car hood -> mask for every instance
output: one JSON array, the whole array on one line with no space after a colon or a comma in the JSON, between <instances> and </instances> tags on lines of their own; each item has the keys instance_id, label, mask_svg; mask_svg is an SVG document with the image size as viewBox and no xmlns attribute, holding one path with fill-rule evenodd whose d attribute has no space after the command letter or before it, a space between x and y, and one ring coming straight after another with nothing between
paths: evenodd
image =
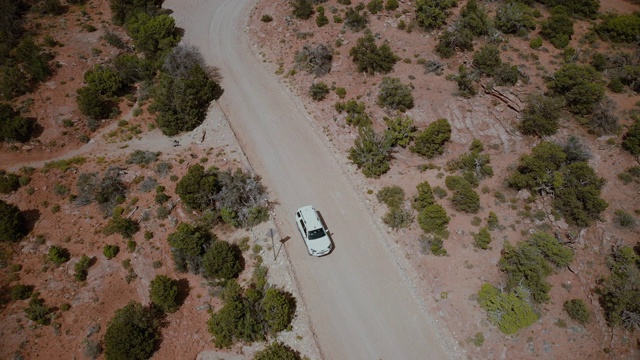
<instances>
[{"instance_id":1,"label":"car hood","mask_svg":"<svg viewBox=\"0 0 640 360\"><path fill-rule=\"evenodd\" d=\"M318 239L308 241L309 249L314 251L317 253L327 253L331 248L331 241L328 235L323 237Z\"/></svg>"}]
</instances>

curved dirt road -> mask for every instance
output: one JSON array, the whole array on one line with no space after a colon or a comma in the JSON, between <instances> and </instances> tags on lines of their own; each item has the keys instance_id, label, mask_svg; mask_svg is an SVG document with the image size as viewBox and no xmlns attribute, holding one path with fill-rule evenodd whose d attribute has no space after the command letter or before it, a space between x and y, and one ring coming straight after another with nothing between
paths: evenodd
<instances>
[{"instance_id":1,"label":"curved dirt road","mask_svg":"<svg viewBox=\"0 0 640 360\"><path fill-rule=\"evenodd\" d=\"M252 54L244 34L244 28L254 0L168 0L165 5L173 10L178 25L186 30L185 42L199 47L208 63L219 67L223 78L222 85L225 91L219 102L226 113L239 141L257 173L261 175L278 205L275 210L282 237L292 237L285 245L296 274L322 354L325 359L444 359L448 357L433 325L420 302L414 295L403 274L398 270L379 230L328 147L322 140L324 135L313 129L306 113L297 106L287 90ZM336 250L325 258L309 257L295 226L293 215L297 208L311 203L320 211L332 234Z\"/></svg>"}]
</instances>

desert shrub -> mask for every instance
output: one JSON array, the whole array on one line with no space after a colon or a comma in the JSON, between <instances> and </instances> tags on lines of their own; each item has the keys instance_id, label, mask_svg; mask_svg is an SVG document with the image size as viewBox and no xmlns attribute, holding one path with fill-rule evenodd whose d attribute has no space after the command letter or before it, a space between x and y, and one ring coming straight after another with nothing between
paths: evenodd
<instances>
[{"instance_id":1,"label":"desert shrub","mask_svg":"<svg viewBox=\"0 0 640 360\"><path fill-rule=\"evenodd\" d=\"M317 76L322 76L328 74L331 69L333 57L333 50L330 45L322 44L318 44L314 46L313 45L305 44L302 49L297 52L295 56L295 60L297 67L305 70L308 72Z\"/></svg>"},{"instance_id":2,"label":"desert shrub","mask_svg":"<svg viewBox=\"0 0 640 360\"><path fill-rule=\"evenodd\" d=\"M490 155L482 153L484 149L482 142L477 139L474 139L469 149L469 152L461 154L458 158L447 163L446 170L458 170L462 171L463 175L470 183L475 188L481 180L493 176L494 172L490 164Z\"/></svg>"},{"instance_id":3,"label":"desert shrub","mask_svg":"<svg viewBox=\"0 0 640 360\"><path fill-rule=\"evenodd\" d=\"M401 207L391 207L385 214L382 218L383 222L390 227L394 229L405 228L411 224L413 220L413 215L408 211Z\"/></svg>"},{"instance_id":4,"label":"desert shrub","mask_svg":"<svg viewBox=\"0 0 640 360\"><path fill-rule=\"evenodd\" d=\"M195 164L190 167L185 175L181 178L176 187L176 192L184 203L191 208L202 211L215 205L214 199L214 195L220 191L220 185L218 181L218 175L214 168L206 171L201 165Z\"/></svg>"},{"instance_id":5,"label":"desert shrub","mask_svg":"<svg viewBox=\"0 0 640 360\"><path fill-rule=\"evenodd\" d=\"M97 94L109 97L119 94L125 85L124 80L117 70L101 65L95 65L92 69L88 70L84 73L84 79L88 87L94 90Z\"/></svg>"},{"instance_id":6,"label":"desert shrub","mask_svg":"<svg viewBox=\"0 0 640 360\"><path fill-rule=\"evenodd\" d=\"M26 318L35 322L40 325L49 325L51 322L51 315L53 310L45 305L44 299L39 298L38 293L34 293L32 296L27 308L24 310Z\"/></svg>"},{"instance_id":7,"label":"desert shrub","mask_svg":"<svg viewBox=\"0 0 640 360\"><path fill-rule=\"evenodd\" d=\"M602 98L604 94L604 85L600 83L601 79L600 74L591 65L579 65L571 63L565 65L557 71L547 85L551 92L565 98L568 110L574 114L585 115L592 113L596 105Z\"/></svg>"},{"instance_id":8,"label":"desert shrub","mask_svg":"<svg viewBox=\"0 0 640 360\"><path fill-rule=\"evenodd\" d=\"M623 210L619 209L615 211L613 220L616 225L623 228L631 228L635 227L636 223L636 221L634 217L629 213Z\"/></svg>"},{"instance_id":9,"label":"desert shrub","mask_svg":"<svg viewBox=\"0 0 640 360\"><path fill-rule=\"evenodd\" d=\"M106 30L104 35L100 38L102 39L108 44L119 49L124 49L126 46L125 42L122 39L119 35L109 30Z\"/></svg>"},{"instance_id":10,"label":"desert shrub","mask_svg":"<svg viewBox=\"0 0 640 360\"><path fill-rule=\"evenodd\" d=\"M313 100L318 101L325 99L328 94L329 94L330 90L328 85L323 82L316 82L318 83L314 83L310 86L309 93L309 94Z\"/></svg>"},{"instance_id":11,"label":"desert shrub","mask_svg":"<svg viewBox=\"0 0 640 360\"><path fill-rule=\"evenodd\" d=\"M116 233L120 234L123 238L127 239L131 239L135 233L136 233L140 230L140 226L137 221L127 218L125 218L120 215L114 215L110 220L103 230L104 235L110 235Z\"/></svg>"},{"instance_id":12,"label":"desert shrub","mask_svg":"<svg viewBox=\"0 0 640 360\"><path fill-rule=\"evenodd\" d=\"M187 75L174 77L166 73L161 73L159 80L153 92L153 102L149 110L157 114L157 124L165 135L172 136L184 131L192 131L204 121L210 103L221 96L222 90L219 84L219 77L215 69L206 69L196 63L189 71Z\"/></svg>"},{"instance_id":13,"label":"desert shrub","mask_svg":"<svg viewBox=\"0 0 640 360\"><path fill-rule=\"evenodd\" d=\"M358 39L356 44L350 50L349 55L356 65L358 71L371 75L378 73L386 74L392 70L395 64L400 58L396 55L393 52L387 43L384 43L378 47L375 43L375 39L373 35L370 31L366 31L364 36Z\"/></svg>"},{"instance_id":14,"label":"desert shrub","mask_svg":"<svg viewBox=\"0 0 640 360\"><path fill-rule=\"evenodd\" d=\"M239 226L246 228L250 228L264 221L268 218L268 214L266 206L266 187L260 182L260 177L246 173L239 169L233 172L229 169L218 173L218 181L220 185L220 191L215 194L214 198L217 209L228 208L236 213Z\"/></svg>"},{"instance_id":15,"label":"desert shrub","mask_svg":"<svg viewBox=\"0 0 640 360\"><path fill-rule=\"evenodd\" d=\"M30 139L35 123L34 119L28 118L24 118L8 104L0 103L0 142L25 142Z\"/></svg>"},{"instance_id":16,"label":"desert shrub","mask_svg":"<svg viewBox=\"0 0 640 360\"><path fill-rule=\"evenodd\" d=\"M366 112L366 106L364 102L358 102L352 99L345 102L336 102L334 106L338 113L346 112L346 116L345 120L347 124L359 127L367 127L373 124L369 116Z\"/></svg>"},{"instance_id":17,"label":"desert shrub","mask_svg":"<svg viewBox=\"0 0 640 360\"><path fill-rule=\"evenodd\" d=\"M403 84L399 78L384 77L381 82L377 100L377 104L382 107L386 107L393 110L397 110L403 112L414 107L414 99L411 92L411 86Z\"/></svg>"},{"instance_id":18,"label":"desert shrub","mask_svg":"<svg viewBox=\"0 0 640 360\"><path fill-rule=\"evenodd\" d=\"M83 254L79 260L74 266L74 270L75 272L74 276L77 281L85 281L88 275L88 270L93 263L93 258L88 257L88 256Z\"/></svg>"},{"instance_id":19,"label":"desert shrub","mask_svg":"<svg viewBox=\"0 0 640 360\"><path fill-rule=\"evenodd\" d=\"M391 11L396 10L399 6L398 0L386 0L385 8L387 11Z\"/></svg>"},{"instance_id":20,"label":"desert shrub","mask_svg":"<svg viewBox=\"0 0 640 360\"><path fill-rule=\"evenodd\" d=\"M423 231L427 233L431 233L440 234L445 231L450 219L447 214L443 207L437 204L433 204L425 207L420 212L417 219L420 227Z\"/></svg>"},{"instance_id":21,"label":"desert shrub","mask_svg":"<svg viewBox=\"0 0 640 360\"><path fill-rule=\"evenodd\" d=\"M415 18L418 25L425 30L439 29L446 24L446 20L450 13L449 9L457 5L457 0L439 0L435 1L423 0L416 0L415 5Z\"/></svg>"},{"instance_id":22,"label":"desert shrub","mask_svg":"<svg viewBox=\"0 0 640 360\"><path fill-rule=\"evenodd\" d=\"M519 329L527 327L533 324L538 320L538 316L527 301L528 295L526 289L518 288L506 293L501 292L491 284L486 283L482 285L481 289L478 293L478 301L480 305L487 313L490 322L499 327L502 332L506 334L515 334Z\"/></svg>"},{"instance_id":23,"label":"desert shrub","mask_svg":"<svg viewBox=\"0 0 640 360\"><path fill-rule=\"evenodd\" d=\"M21 185L20 184L20 177L16 174L3 171L5 170L0 170L0 194L9 194L19 189Z\"/></svg>"},{"instance_id":24,"label":"desert shrub","mask_svg":"<svg viewBox=\"0 0 640 360\"><path fill-rule=\"evenodd\" d=\"M517 82L523 75L520 71L516 65L512 65L508 63L502 63L496 70L494 77L495 83L499 86L514 86Z\"/></svg>"},{"instance_id":25,"label":"desert shrub","mask_svg":"<svg viewBox=\"0 0 640 360\"><path fill-rule=\"evenodd\" d=\"M542 94L535 94L527 97L526 104L519 127L523 134L528 135L535 135L541 137L554 135L557 131L559 127L560 111L565 102L559 97L549 97Z\"/></svg>"},{"instance_id":26,"label":"desert shrub","mask_svg":"<svg viewBox=\"0 0 640 360\"><path fill-rule=\"evenodd\" d=\"M486 219L487 225L488 230L494 230L499 228L499 220L496 214L492 211L491 211Z\"/></svg>"},{"instance_id":27,"label":"desert shrub","mask_svg":"<svg viewBox=\"0 0 640 360\"><path fill-rule=\"evenodd\" d=\"M180 272L184 272L188 271L196 274L200 272L202 268L202 258L211 244L218 239L206 229L201 227L195 226L185 223L178 224L177 230L168 236L168 241L171 247L172 257L173 257L176 269Z\"/></svg>"},{"instance_id":28,"label":"desert shrub","mask_svg":"<svg viewBox=\"0 0 640 360\"><path fill-rule=\"evenodd\" d=\"M158 275L150 282L150 294L149 296L152 303L166 313L172 313L178 310L180 306L178 302L179 299L178 282L170 277L163 275Z\"/></svg>"},{"instance_id":29,"label":"desert shrub","mask_svg":"<svg viewBox=\"0 0 640 360\"><path fill-rule=\"evenodd\" d=\"M497 9L494 22L496 28L506 34L515 34L520 36L524 36L530 31L535 29L536 25L535 19L533 15L533 9L527 4L520 2L505 2Z\"/></svg>"},{"instance_id":30,"label":"desert shrub","mask_svg":"<svg viewBox=\"0 0 640 360\"><path fill-rule=\"evenodd\" d=\"M460 65L459 69L457 74L452 75L452 79L457 83L458 89L457 95L467 98L474 97L477 93L477 89L475 85L474 86L475 75L469 72L464 65Z\"/></svg>"},{"instance_id":31,"label":"desert shrub","mask_svg":"<svg viewBox=\"0 0 640 360\"><path fill-rule=\"evenodd\" d=\"M480 202L479 195L473 189L468 181L464 180L465 185L453 190L453 194L451 198L451 201L454 208L457 211L468 213L477 213L480 209Z\"/></svg>"},{"instance_id":32,"label":"desert shrub","mask_svg":"<svg viewBox=\"0 0 640 360\"><path fill-rule=\"evenodd\" d=\"M597 135L614 134L619 130L619 119L614 113L617 107L616 102L605 96L595 107L589 119L589 131Z\"/></svg>"},{"instance_id":33,"label":"desert shrub","mask_svg":"<svg viewBox=\"0 0 640 360\"><path fill-rule=\"evenodd\" d=\"M425 181L420 183L416 186L417 190L417 195L413 199L412 206L416 211L421 212L428 206L435 204L435 199L434 194L430 185L428 181Z\"/></svg>"},{"instance_id":34,"label":"desert shrub","mask_svg":"<svg viewBox=\"0 0 640 360\"><path fill-rule=\"evenodd\" d=\"M120 248L116 245L114 245L106 244L103 249L103 255L109 260L113 258L118 255Z\"/></svg>"},{"instance_id":35,"label":"desert shrub","mask_svg":"<svg viewBox=\"0 0 640 360\"><path fill-rule=\"evenodd\" d=\"M393 147L400 146L404 148L408 146L413 139L416 129L412 118L408 116L398 116L394 118L390 118L384 117L384 121L387 126L384 134L386 139L389 141L389 145Z\"/></svg>"},{"instance_id":36,"label":"desert shrub","mask_svg":"<svg viewBox=\"0 0 640 360\"><path fill-rule=\"evenodd\" d=\"M400 207L403 205L405 198L405 192L401 187L397 186L386 186L379 190L376 196L377 196L378 201L386 205L390 208L396 207Z\"/></svg>"},{"instance_id":37,"label":"desert shrub","mask_svg":"<svg viewBox=\"0 0 640 360\"><path fill-rule=\"evenodd\" d=\"M414 139L414 145L409 149L413 152L427 158L431 158L444 152L444 146L451 136L451 127L447 119L438 119L423 130L417 133Z\"/></svg>"},{"instance_id":38,"label":"desert shrub","mask_svg":"<svg viewBox=\"0 0 640 360\"><path fill-rule=\"evenodd\" d=\"M545 279L553 273L553 268L548 264L550 263L558 268L566 266L572 262L574 257L573 250L564 246L551 235L541 232L534 233L527 241L521 242L514 246L506 242L502 251L498 266L507 275L507 288L511 290L517 289L520 285L526 287L530 292L533 299L539 303L544 303L550 300L548 293L552 287Z\"/></svg>"},{"instance_id":39,"label":"desert shrub","mask_svg":"<svg viewBox=\"0 0 640 360\"><path fill-rule=\"evenodd\" d=\"M202 257L202 261L203 273L206 278L218 282L222 282L238 276L242 269L241 261L238 254L230 244L220 240L213 243Z\"/></svg>"},{"instance_id":40,"label":"desert shrub","mask_svg":"<svg viewBox=\"0 0 640 360\"><path fill-rule=\"evenodd\" d=\"M636 120L624 135L622 142L622 148L626 150L634 156L640 156L640 120Z\"/></svg>"},{"instance_id":41,"label":"desert shrub","mask_svg":"<svg viewBox=\"0 0 640 360\"><path fill-rule=\"evenodd\" d=\"M82 87L77 90L77 96L76 100L81 113L96 120L108 119L114 106L113 102L99 93L96 89L89 87Z\"/></svg>"},{"instance_id":42,"label":"desert shrub","mask_svg":"<svg viewBox=\"0 0 640 360\"><path fill-rule=\"evenodd\" d=\"M500 51L498 47L494 45L487 44L474 53L473 58L473 63L474 67L484 74L489 76L493 76L498 68L502 63L500 56Z\"/></svg>"},{"instance_id":43,"label":"desert shrub","mask_svg":"<svg viewBox=\"0 0 640 360\"><path fill-rule=\"evenodd\" d=\"M179 29L175 25L175 21L171 16L164 14L154 16L144 12L137 12L132 15L125 25L125 27L137 50L143 52L148 59L161 59L175 46L179 43L181 36Z\"/></svg>"},{"instance_id":44,"label":"desert shrub","mask_svg":"<svg viewBox=\"0 0 640 360\"><path fill-rule=\"evenodd\" d=\"M257 351L252 360L300 360L301 358L298 353L286 345L281 342L274 342L266 346L264 350Z\"/></svg>"},{"instance_id":45,"label":"desert shrub","mask_svg":"<svg viewBox=\"0 0 640 360\"><path fill-rule=\"evenodd\" d=\"M18 207L5 201L0 199L0 242L18 242L26 235L27 231L25 220Z\"/></svg>"},{"instance_id":46,"label":"desert shrub","mask_svg":"<svg viewBox=\"0 0 640 360\"><path fill-rule=\"evenodd\" d=\"M376 14L384 9L384 5L383 0L370 0L367 4L367 9L370 13L375 15Z\"/></svg>"},{"instance_id":47,"label":"desert shrub","mask_svg":"<svg viewBox=\"0 0 640 360\"><path fill-rule=\"evenodd\" d=\"M112 62L114 67L123 80L127 84L132 84L140 81L151 80L155 74L156 68L157 67L150 59L146 59L135 54L123 53L115 57ZM167 57L166 61L172 57L171 53Z\"/></svg>"},{"instance_id":48,"label":"desert shrub","mask_svg":"<svg viewBox=\"0 0 640 360\"><path fill-rule=\"evenodd\" d=\"M621 247L615 246L608 260L607 265L612 273L603 280L601 285L597 290L599 297L599 301L604 310L606 320L610 326L622 326L630 330L640 328L640 302L637 301L640 296L640 259L638 254L633 248L626 246Z\"/></svg>"},{"instance_id":49,"label":"desert shrub","mask_svg":"<svg viewBox=\"0 0 640 360\"><path fill-rule=\"evenodd\" d=\"M457 24L458 29L467 29L475 36L489 35L489 31L492 26L491 22L484 7L479 5L477 0L470 0L461 8L460 17Z\"/></svg>"},{"instance_id":50,"label":"desert shrub","mask_svg":"<svg viewBox=\"0 0 640 360\"><path fill-rule=\"evenodd\" d=\"M35 43L34 38L30 36L24 36L12 51L14 58L20 65L20 70L26 74L31 84L43 82L49 78L53 71L49 63L53 56L49 53L43 50L41 46Z\"/></svg>"},{"instance_id":51,"label":"desert shrub","mask_svg":"<svg viewBox=\"0 0 640 360\"><path fill-rule=\"evenodd\" d=\"M104 337L104 343L106 359L137 359L141 360L151 358L160 339L160 321L159 316L155 310L132 301L122 308L116 311L113 317L109 322Z\"/></svg>"},{"instance_id":52,"label":"desert shrub","mask_svg":"<svg viewBox=\"0 0 640 360\"><path fill-rule=\"evenodd\" d=\"M363 174L369 178L378 178L390 169L390 164L392 149L389 143L383 135L377 133L369 126L359 127L359 136L355 139L354 144L350 149L348 158L353 163L357 165L358 169L362 169Z\"/></svg>"},{"instance_id":53,"label":"desert shrub","mask_svg":"<svg viewBox=\"0 0 640 360\"><path fill-rule=\"evenodd\" d=\"M300 19L305 20L309 19L314 13L313 2L310 0L295 0L291 2L292 8L292 14L296 17Z\"/></svg>"},{"instance_id":54,"label":"desert shrub","mask_svg":"<svg viewBox=\"0 0 640 360\"><path fill-rule=\"evenodd\" d=\"M329 18L323 13L319 13L316 18L316 24L318 27L322 27L328 24L329 24Z\"/></svg>"},{"instance_id":55,"label":"desert shrub","mask_svg":"<svg viewBox=\"0 0 640 360\"><path fill-rule=\"evenodd\" d=\"M68 250L64 248L57 246L54 245L49 248L47 257L49 261L53 262L54 264L58 266L70 260L70 254Z\"/></svg>"},{"instance_id":56,"label":"desert shrub","mask_svg":"<svg viewBox=\"0 0 640 360\"><path fill-rule=\"evenodd\" d=\"M482 249L488 249L488 245L490 244L492 240L491 236L487 227L484 227L480 229L479 233L474 235L474 245L479 248Z\"/></svg>"},{"instance_id":57,"label":"desert shrub","mask_svg":"<svg viewBox=\"0 0 640 360\"><path fill-rule=\"evenodd\" d=\"M615 42L621 42L632 43L637 42L638 37L640 34L640 14L636 12L631 14L608 14L604 15L602 22L594 28L595 30L601 38Z\"/></svg>"},{"instance_id":58,"label":"desert shrub","mask_svg":"<svg viewBox=\"0 0 640 360\"><path fill-rule=\"evenodd\" d=\"M543 46L543 41L541 37L535 37L531 39L529 43L530 48L534 49L538 49Z\"/></svg>"},{"instance_id":59,"label":"desert shrub","mask_svg":"<svg viewBox=\"0 0 640 360\"><path fill-rule=\"evenodd\" d=\"M435 51L439 55L443 58L449 58L454 55L458 51L473 51L473 33L467 29L463 28L456 28L451 31L446 30L439 36Z\"/></svg>"},{"instance_id":60,"label":"desert shrub","mask_svg":"<svg viewBox=\"0 0 640 360\"><path fill-rule=\"evenodd\" d=\"M31 297L34 291L34 286L21 284L16 284L9 289L9 296L12 301L25 300Z\"/></svg>"},{"instance_id":61,"label":"desert shrub","mask_svg":"<svg viewBox=\"0 0 640 360\"><path fill-rule=\"evenodd\" d=\"M607 86L612 92L617 93L623 93L625 88L623 87L625 86L620 77L615 77L613 78L612 78Z\"/></svg>"},{"instance_id":62,"label":"desert shrub","mask_svg":"<svg viewBox=\"0 0 640 360\"><path fill-rule=\"evenodd\" d=\"M288 328L292 322L296 307L295 298L290 293L272 287L266 290L260 304L263 317L269 333L275 334Z\"/></svg>"},{"instance_id":63,"label":"desert shrub","mask_svg":"<svg viewBox=\"0 0 640 360\"><path fill-rule=\"evenodd\" d=\"M128 164L149 165L157 160L160 154L159 152L146 151L140 150L136 150L130 154L126 161L127 165Z\"/></svg>"},{"instance_id":64,"label":"desert shrub","mask_svg":"<svg viewBox=\"0 0 640 360\"><path fill-rule=\"evenodd\" d=\"M345 27L355 32L358 32L366 28L369 22L368 17L366 12L361 12L357 7L355 8L349 7L345 13L344 24Z\"/></svg>"},{"instance_id":65,"label":"desert shrub","mask_svg":"<svg viewBox=\"0 0 640 360\"><path fill-rule=\"evenodd\" d=\"M445 248L444 250L443 244L444 244L442 236L431 234L421 234L419 238L420 245L422 254L432 254L436 256L444 256L448 254Z\"/></svg>"},{"instance_id":66,"label":"desert shrub","mask_svg":"<svg viewBox=\"0 0 640 360\"><path fill-rule=\"evenodd\" d=\"M120 0L110 0L110 7L112 14L112 20L115 25L123 25L134 14L140 11L143 11L150 14L155 14L160 10L163 1L159 0L142 0L138 1Z\"/></svg>"},{"instance_id":67,"label":"desert shrub","mask_svg":"<svg viewBox=\"0 0 640 360\"><path fill-rule=\"evenodd\" d=\"M263 22L268 23L272 21L273 21L273 17L267 14L263 14L260 20Z\"/></svg>"},{"instance_id":68,"label":"desert shrub","mask_svg":"<svg viewBox=\"0 0 640 360\"><path fill-rule=\"evenodd\" d=\"M581 299L571 299L573 300L568 300L563 303L563 307L564 309L572 319L577 321L582 324L589 323L590 319L590 314L583 300Z\"/></svg>"},{"instance_id":69,"label":"desert shrub","mask_svg":"<svg viewBox=\"0 0 640 360\"><path fill-rule=\"evenodd\" d=\"M552 14L546 21L542 22L540 34L543 38L549 40L556 48L561 49L568 45L574 32L573 29L573 20L564 12L560 11L558 12L552 12Z\"/></svg>"}]
</instances>

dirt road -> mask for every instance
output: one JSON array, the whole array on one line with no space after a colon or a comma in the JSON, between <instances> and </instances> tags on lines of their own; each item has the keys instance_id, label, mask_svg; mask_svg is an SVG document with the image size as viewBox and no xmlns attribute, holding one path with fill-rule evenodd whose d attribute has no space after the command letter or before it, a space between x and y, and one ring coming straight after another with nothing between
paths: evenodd
<instances>
[{"instance_id":1,"label":"dirt road","mask_svg":"<svg viewBox=\"0 0 640 360\"><path fill-rule=\"evenodd\" d=\"M244 31L253 0L200 0L196 1L168 0L164 5L172 9L178 25L186 30L186 42L200 47L208 63L220 67L225 93L219 101L252 165L270 189L272 199L278 203L275 210L282 237L292 237L285 245L300 285L323 357L329 359L443 359L448 357L438 337L436 328L395 262L380 231L329 147L324 142L324 135L312 127L306 112L274 75L270 74L250 50ZM293 214L297 208L311 203L320 211L330 230L336 250L327 257L317 258L308 256L301 238L295 227Z\"/></svg>"}]
</instances>

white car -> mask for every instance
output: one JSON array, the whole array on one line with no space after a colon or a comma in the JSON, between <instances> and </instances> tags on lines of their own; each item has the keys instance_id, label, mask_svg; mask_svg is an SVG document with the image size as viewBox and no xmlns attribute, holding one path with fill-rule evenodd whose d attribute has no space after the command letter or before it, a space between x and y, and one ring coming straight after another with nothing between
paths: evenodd
<instances>
[{"instance_id":1,"label":"white car","mask_svg":"<svg viewBox=\"0 0 640 360\"><path fill-rule=\"evenodd\" d=\"M309 205L299 208L295 215L296 223L306 245L309 255L316 256L322 256L328 254L331 250L333 246L328 234L328 229L325 228L315 208Z\"/></svg>"}]
</instances>

